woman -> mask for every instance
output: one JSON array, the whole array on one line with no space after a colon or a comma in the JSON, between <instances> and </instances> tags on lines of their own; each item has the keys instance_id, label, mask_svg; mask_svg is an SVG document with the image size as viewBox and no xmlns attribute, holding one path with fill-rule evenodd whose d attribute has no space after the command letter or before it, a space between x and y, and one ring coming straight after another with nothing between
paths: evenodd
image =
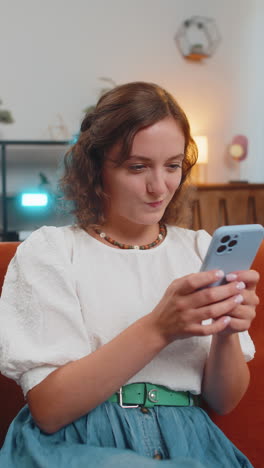
<instances>
[{"instance_id":1,"label":"woman","mask_svg":"<svg viewBox=\"0 0 264 468\"><path fill-rule=\"evenodd\" d=\"M255 290L259 275L253 271L239 271L227 276L227 285L206 288L222 275L222 271L198 272L211 237L205 232L188 230L175 226L183 209L181 196L185 181L198 155L185 114L170 94L155 84L136 82L117 87L101 97L94 112L86 116L82 124L80 137L66 158L65 173L61 182L67 199L74 202L77 225L60 228L43 227L31 235L19 248L9 268L1 301L1 371L18 382L22 387L28 403L11 424L4 446L0 453L0 463L6 467L107 467L155 467L157 462L172 467L252 467L250 463L227 439L197 404L197 395L201 395L213 409L221 413L229 412L238 404L249 384L249 372L246 362L254 356L254 346L247 332L254 317L258 301Z\"/></svg>"}]
</instances>

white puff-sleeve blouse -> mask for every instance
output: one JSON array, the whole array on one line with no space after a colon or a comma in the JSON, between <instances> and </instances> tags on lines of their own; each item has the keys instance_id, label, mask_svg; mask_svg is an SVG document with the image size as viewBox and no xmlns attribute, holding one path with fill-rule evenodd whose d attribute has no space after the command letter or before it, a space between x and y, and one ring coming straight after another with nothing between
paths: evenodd
<instances>
[{"instance_id":1,"label":"white puff-sleeve blouse","mask_svg":"<svg viewBox=\"0 0 264 468\"><path fill-rule=\"evenodd\" d=\"M112 339L135 321L152 311L163 295L169 285L174 279L199 270L211 237L204 231L194 231L168 226L166 239L156 248L144 251L115 249L98 241L77 226L57 227L44 227L36 231L18 247L17 252L8 269L0 302L0 371L17 382L22 388L25 394L57 368L71 361L76 360L94 351ZM175 390L188 390L195 394L200 394L204 365L210 348L211 337L194 337L175 341L161 351L155 358L127 382L150 382L167 386ZM248 333L244 332L240 334L241 345L246 360L252 359L255 349Z\"/></svg>"},{"instance_id":2,"label":"white puff-sleeve blouse","mask_svg":"<svg viewBox=\"0 0 264 468\"><path fill-rule=\"evenodd\" d=\"M17 252L9 266L4 285L0 302L0 368L2 373L13 379L22 387L24 394L59 366L81 357L90 352L90 348L84 323L81 307L76 290L76 286L70 252L63 230L51 227L44 227L34 233L18 247Z\"/></svg>"}]
</instances>

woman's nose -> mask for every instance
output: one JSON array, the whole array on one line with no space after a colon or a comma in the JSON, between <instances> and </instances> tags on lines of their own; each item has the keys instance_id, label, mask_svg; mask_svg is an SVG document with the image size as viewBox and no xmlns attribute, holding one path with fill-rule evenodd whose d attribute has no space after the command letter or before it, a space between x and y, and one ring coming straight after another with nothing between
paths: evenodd
<instances>
[{"instance_id":1,"label":"woman's nose","mask_svg":"<svg viewBox=\"0 0 264 468\"><path fill-rule=\"evenodd\" d=\"M149 178L148 182L147 183L147 191L150 193L152 193L159 196L163 194L166 190L166 184L164 176L163 176L160 174L156 174Z\"/></svg>"}]
</instances>

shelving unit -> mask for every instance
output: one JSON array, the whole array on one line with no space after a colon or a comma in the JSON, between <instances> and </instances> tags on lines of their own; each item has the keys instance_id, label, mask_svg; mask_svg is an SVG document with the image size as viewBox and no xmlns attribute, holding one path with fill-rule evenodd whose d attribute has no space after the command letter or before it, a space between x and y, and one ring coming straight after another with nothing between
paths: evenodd
<instances>
[{"instance_id":1,"label":"shelving unit","mask_svg":"<svg viewBox=\"0 0 264 468\"><path fill-rule=\"evenodd\" d=\"M0 233L0 237L2 241L6 241L10 240L8 229L8 221L7 198L7 147L16 146L37 146L67 146L71 143L67 140L10 140L0 140L0 148L1 170L1 174L2 190L1 194L2 216L2 228Z\"/></svg>"}]
</instances>

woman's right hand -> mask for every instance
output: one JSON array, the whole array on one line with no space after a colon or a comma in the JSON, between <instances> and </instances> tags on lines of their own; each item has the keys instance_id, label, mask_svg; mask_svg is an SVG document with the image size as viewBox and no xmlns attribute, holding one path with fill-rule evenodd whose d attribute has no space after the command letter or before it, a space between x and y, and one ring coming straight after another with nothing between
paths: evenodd
<instances>
[{"instance_id":1,"label":"woman's right hand","mask_svg":"<svg viewBox=\"0 0 264 468\"><path fill-rule=\"evenodd\" d=\"M212 271L202 272L191 274L175 280L170 284L161 300L150 314L158 331L168 344L177 339L181 339L193 336L205 336L218 333L222 331L227 327L230 320L229 314L240 304L243 298L239 292L245 288L245 283L236 281L225 285L206 287L217 281L224 276L223 272L218 270ZM213 319L207 324L202 324L202 320Z\"/></svg>"}]
</instances>

